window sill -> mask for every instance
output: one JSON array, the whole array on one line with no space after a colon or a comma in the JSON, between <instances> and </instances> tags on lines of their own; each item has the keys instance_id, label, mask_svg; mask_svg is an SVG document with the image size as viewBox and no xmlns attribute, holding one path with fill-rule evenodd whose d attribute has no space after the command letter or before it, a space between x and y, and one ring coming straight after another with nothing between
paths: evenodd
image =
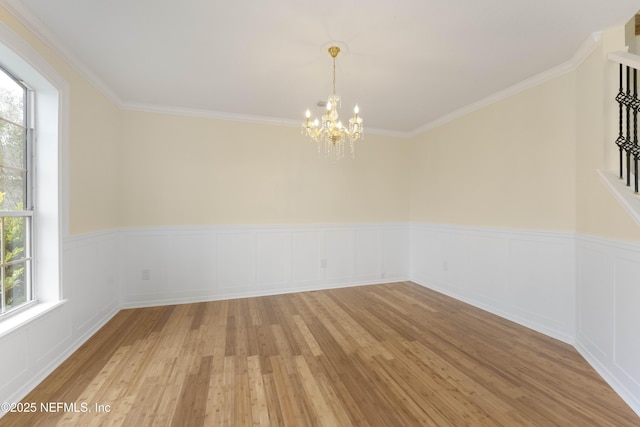
<instances>
[{"instance_id":1,"label":"window sill","mask_svg":"<svg viewBox=\"0 0 640 427\"><path fill-rule=\"evenodd\" d=\"M0 338L24 326L34 320L64 304L68 300L59 300L61 301L47 302L39 302L27 308L0 320Z\"/></svg>"}]
</instances>

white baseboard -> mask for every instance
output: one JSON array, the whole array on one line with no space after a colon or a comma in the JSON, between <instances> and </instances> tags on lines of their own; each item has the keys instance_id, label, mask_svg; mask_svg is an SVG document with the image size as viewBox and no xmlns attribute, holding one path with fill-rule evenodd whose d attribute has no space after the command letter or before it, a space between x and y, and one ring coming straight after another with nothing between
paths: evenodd
<instances>
[{"instance_id":1,"label":"white baseboard","mask_svg":"<svg viewBox=\"0 0 640 427\"><path fill-rule=\"evenodd\" d=\"M204 302L268 296L294 293L326 290L362 286L370 286L388 283L393 283L405 281L409 281L409 277L396 277L375 282L369 281L327 284L320 286L294 286L294 288L288 288L276 289L268 291L249 291L232 293L214 294L183 298L147 300L140 302L129 302L122 305L122 309L151 307Z\"/></svg>"},{"instance_id":2,"label":"white baseboard","mask_svg":"<svg viewBox=\"0 0 640 427\"><path fill-rule=\"evenodd\" d=\"M634 394L620 381L618 377L608 370L608 368L602 363L600 359L591 353L584 347L580 343L576 343L575 348L582 356L620 397L624 400L627 405L640 417L640 397Z\"/></svg>"},{"instance_id":3,"label":"white baseboard","mask_svg":"<svg viewBox=\"0 0 640 427\"><path fill-rule=\"evenodd\" d=\"M556 339L573 346L575 342L574 336L549 328L542 324L533 321L529 319L503 310L495 306L490 305L476 299L470 298L466 295L444 288L430 284L413 280L413 282L424 287L438 292L486 311L545 335Z\"/></svg>"}]
</instances>

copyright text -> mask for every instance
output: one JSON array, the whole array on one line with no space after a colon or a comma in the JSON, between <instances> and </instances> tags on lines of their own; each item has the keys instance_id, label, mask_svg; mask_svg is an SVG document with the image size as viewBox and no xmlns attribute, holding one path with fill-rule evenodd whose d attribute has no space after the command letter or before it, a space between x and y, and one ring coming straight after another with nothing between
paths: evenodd
<instances>
[{"instance_id":1,"label":"copyright text","mask_svg":"<svg viewBox=\"0 0 640 427\"><path fill-rule=\"evenodd\" d=\"M51 413L74 413L111 412L111 405L98 403L91 404L87 402L20 402L14 403L4 402L0 404L0 411L6 413L32 413L36 412Z\"/></svg>"}]
</instances>

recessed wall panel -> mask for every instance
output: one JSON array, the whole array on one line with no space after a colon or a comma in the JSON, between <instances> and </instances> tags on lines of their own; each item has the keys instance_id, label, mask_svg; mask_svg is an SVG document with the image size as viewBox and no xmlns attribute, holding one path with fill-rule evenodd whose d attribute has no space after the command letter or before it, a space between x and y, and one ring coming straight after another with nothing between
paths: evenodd
<instances>
[{"instance_id":1,"label":"recessed wall panel","mask_svg":"<svg viewBox=\"0 0 640 427\"><path fill-rule=\"evenodd\" d=\"M406 276L409 269L410 258L409 247L409 229L406 227L393 227L382 229L381 233L382 243L384 249L383 254L383 271L386 277L399 277Z\"/></svg>"},{"instance_id":2,"label":"recessed wall panel","mask_svg":"<svg viewBox=\"0 0 640 427\"><path fill-rule=\"evenodd\" d=\"M291 251L290 247L291 243L290 234L285 232L260 232L257 236L257 275L258 287L261 289L280 289L289 286L290 282L289 278L290 274L289 257Z\"/></svg>"},{"instance_id":3,"label":"recessed wall panel","mask_svg":"<svg viewBox=\"0 0 640 427\"><path fill-rule=\"evenodd\" d=\"M381 277L381 248L380 233L378 229L359 229L354 231L355 259L355 271L354 275L356 280L375 280Z\"/></svg>"},{"instance_id":4,"label":"recessed wall panel","mask_svg":"<svg viewBox=\"0 0 640 427\"><path fill-rule=\"evenodd\" d=\"M324 233L324 254L323 258L326 262L324 279L328 281L343 282L350 280L352 273L353 258L352 253L352 231L348 230L329 230Z\"/></svg>"},{"instance_id":5,"label":"recessed wall panel","mask_svg":"<svg viewBox=\"0 0 640 427\"><path fill-rule=\"evenodd\" d=\"M322 257L320 242L320 231L302 231L292 233L292 252L291 256L292 262L292 280L297 283L302 283L319 282L322 278L320 265Z\"/></svg>"},{"instance_id":6,"label":"recessed wall panel","mask_svg":"<svg viewBox=\"0 0 640 427\"><path fill-rule=\"evenodd\" d=\"M219 233L217 236L217 273L218 289L233 292L245 291L255 289L256 285L256 237L255 233Z\"/></svg>"},{"instance_id":7,"label":"recessed wall panel","mask_svg":"<svg viewBox=\"0 0 640 427\"><path fill-rule=\"evenodd\" d=\"M190 293L196 290L206 290L213 291L216 287L215 268L216 262L212 255L213 238L210 232L183 232L172 234L168 240L171 249L167 255L167 279L163 288L158 291L165 295L173 295L178 297L185 293Z\"/></svg>"},{"instance_id":8,"label":"recessed wall panel","mask_svg":"<svg viewBox=\"0 0 640 427\"><path fill-rule=\"evenodd\" d=\"M570 249L571 244L550 239L512 239L510 248L511 252L510 272L511 276L511 297L514 304L519 308L541 322L550 322L560 327L567 327L573 322L574 304L573 295L571 291L573 287L573 255Z\"/></svg>"},{"instance_id":9,"label":"recessed wall panel","mask_svg":"<svg viewBox=\"0 0 640 427\"><path fill-rule=\"evenodd\" d=\"M599 352L601 357L610 357L613 346L613 338L610 332L614 330L614 268L613 257L606 251L583 247L578 249L578 281L579 285L578 294L578 325L581 336L589 341L590 348Z\"/></svg>"},{"instance_id":10,"label":"recessed wall panel","mask_svg":"<svg viewBox=\"0 0 640 427\"><path fill-rule=\"evenodd\" d=\"M474 235L468 237L468 262L469 268L467 290L479 298L488 302L492 301L503 304L509 300L509 239L502 237L489 237Z\"/></svg>"},{"instance_id":11,"label":"recessed wall panel","mask_svg":"<svg viewBox=\"0 0 640 427\"><path fill-rule=\"evenodd\" d=\"M616 257L615 263L615 364L633 381L640 392L640 256L636 255L635 259L630 259L623 257Z\"/></svg>"}]
</instances>

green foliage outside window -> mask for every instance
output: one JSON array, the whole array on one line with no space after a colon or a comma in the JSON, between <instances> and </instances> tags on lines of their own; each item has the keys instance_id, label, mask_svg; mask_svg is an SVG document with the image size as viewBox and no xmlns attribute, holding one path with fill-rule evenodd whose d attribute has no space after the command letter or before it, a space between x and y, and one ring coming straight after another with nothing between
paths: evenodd
<instances>
[{"instance_id":1,"label":"green foliage outside window","mask_svg":"<svg viewBox=\"0 0 640 427\"><path fill-rule=\"evenodd\" d=\"M25 92L23 88L3 74L0 79L0 212L15 212L24 211L27 199L26 142L26 134L24 124L24 96ZM27 269L29 261L25 259L30 256L27 252L27 229L31 219L27 216L1 216L0 221L0 249L2 253L2 265L1 270L3 283L0 289L6 310L14 308L26 302L28 297Z\"/></svg>"},{"instance_id":2,"label":"green foliage outside window","mask_svg":"<svg viewBox=\"0 0 640 427\"><path fill-rule=\"evenodd\" d=\"M23 217L4 217L4 227L5 263L21 259L25 257L25 223L26 219ZM26 263L22 262L5 267L5 306L12 307L26 302L27 294L26 294L25 271Z\"/></svg>"}]
</instances>

